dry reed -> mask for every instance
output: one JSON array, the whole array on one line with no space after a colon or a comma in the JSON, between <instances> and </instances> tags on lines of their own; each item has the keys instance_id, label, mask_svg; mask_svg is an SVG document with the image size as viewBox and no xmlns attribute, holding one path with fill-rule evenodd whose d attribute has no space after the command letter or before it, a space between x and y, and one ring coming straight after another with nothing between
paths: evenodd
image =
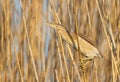
<instances>
[{"instance_id":1,"label":"dry reed","mask_svg":"<svg viewBox=\"0 0 120 82\"><path fill-rule=\"evenodd\" d=\"M120 0L47 0L32 0L0 0L0 82L91 82L120 82ZM99 57L94 58L93 57L91 61L81 60L85 57L81 53L80 49L81 41L79 41L79 34L82 34L93 40L103 56L103 58L97 58ZM69 45L63 39L61 35L66 33L60 34L55 30L46 25L46 23L53 24L63 25L69 32L75 33L77 37L76 40L76 44L78 44L77 51Z\"/></svg>"}]
</instances>

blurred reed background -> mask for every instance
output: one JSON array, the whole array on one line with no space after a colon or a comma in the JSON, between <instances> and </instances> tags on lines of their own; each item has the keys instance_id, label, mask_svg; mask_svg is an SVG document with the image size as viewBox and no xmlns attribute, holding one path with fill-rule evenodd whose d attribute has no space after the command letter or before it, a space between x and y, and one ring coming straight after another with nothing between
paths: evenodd
<instances>
[{"instance_id":1,"label":"blurred reed background","mask_svg":"<svg viewBox=\"0 0 120 82\"><path fill-rule=\"evenodd\" d=\"M120 0L0 0L0 82L120 82ZM104 58L95 58L88 63L84 68L84 74L82 73L82 69L80 68L79 53L72 48L68 46L66 46L66 42L62 41L57 34L57 31L47 26L45 23L60 24L67 28L71 32L85 35L93 41L94 41Z\"/></svg>"}]
</instances>

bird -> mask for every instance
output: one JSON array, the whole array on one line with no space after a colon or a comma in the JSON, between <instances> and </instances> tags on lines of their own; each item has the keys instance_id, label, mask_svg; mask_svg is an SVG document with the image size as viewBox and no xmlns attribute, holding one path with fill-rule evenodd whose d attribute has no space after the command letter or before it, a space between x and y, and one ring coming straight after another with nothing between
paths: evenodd
<instances>
[{"instance_id":1,"label":"bird","mask_svg":"<svg viewBox=\"0 0 120 82\"><path fill-rule=\"evenodd\" d=\"M86 57L90 59L93 59L95 57L101 57L99 58L103 57L98 49L94 43L92 43L92 41L85 36L81 34L80 34L78 37L76 33L68 31L68 29L67 29L63 26L58 24L54 24L46 23L48 26L54 28L61 36L63 40L76 50L78 50L80 47L80 52ZM78 44L79 42L79 46Z\"/></svg>"}]
</instances>

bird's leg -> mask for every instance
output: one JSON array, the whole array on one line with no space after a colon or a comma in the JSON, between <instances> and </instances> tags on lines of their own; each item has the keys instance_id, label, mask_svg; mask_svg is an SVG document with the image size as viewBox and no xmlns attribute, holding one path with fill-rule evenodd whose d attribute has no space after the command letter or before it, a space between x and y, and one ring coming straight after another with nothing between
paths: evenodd
<instances>
[{"instance_id":1,"label":"bird's leg","mask_svg":"<svg viewBox=\"0 0 120 82\"><path fill-rule=\"evenodd\" d=\"M83 66L84 68L91 62L89 60L85 61L84 62Z\"/></svg>"},{"instance_id":2,"label":"bird's leg","mask_svg":"<svg viewBox=\"0 0 120 82\"><path fill-rule=\"evenodd\" d=\"M82 72L84 71L86 66L88 66L86 65L90 63L89 62L94 58L81 58L79 59L80 63L80 67Z\"/></svg>"},{"instance_id":3,"label":"bird's leg","mask_svg":"<svg viewBox=\"0 0 120 82\"><path fill-rule=\"evenodd\" d=\"M81 60L85 61L89 61L93 59L92 57L86 57Z\"/></svg>"},{"instance_id":4,"label":"bird's leg","mask_svg":"<svg viewBox=\"0 0 120 82\"><path fill-rule=\"evenodd\" d=\"M83 66L84 65L84 61L83 58L81 58L79 59L80 63L80 69L82 73L84 73L84 69L85 70Z\"/></svg>"},{"instance_id":5,"label":"bird's leg","mask_svg":"<svg viewBox=\"0 0 120 82\"><path fill-rule=\"evenodd\" d=\"M84 81L82 82L86 82L86 78L85 67L86 66L88 62L83 59L85 58L81 58L79 59L80 61L80 74L82 74L82 77Z\"/></svg>"}]
</instances>

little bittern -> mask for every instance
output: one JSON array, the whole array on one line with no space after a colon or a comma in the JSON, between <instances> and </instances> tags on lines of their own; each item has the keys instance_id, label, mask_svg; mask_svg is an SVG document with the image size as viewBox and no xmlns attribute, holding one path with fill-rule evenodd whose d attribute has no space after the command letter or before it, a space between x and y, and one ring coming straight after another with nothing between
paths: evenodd
<instances>
[{"instance_id":1,"label":"little bittern","mask_svg":"<svg viewBox=\"0 0 120 82\"><path fill-rule=\"evenodd\" d=\"M102 56L99 51L94 44L92 44L90 40L86 39L85 36L81 35L78 36L78 40L77 39L77 34L73 33L74 32L69 32L66 28L61 25L53 24L49 24L47 23L48 26L53 27L56 31L57 29L57 31L61 36L64 41L65 39L66 44L67 43L75 49L78 50L78 43L79 43L80 52L85 56L86 56L90 59L92 59L97 56L99 57L103 57ZM76 41L80 41L78 42Z\"/></svg>"}]
</instances>

